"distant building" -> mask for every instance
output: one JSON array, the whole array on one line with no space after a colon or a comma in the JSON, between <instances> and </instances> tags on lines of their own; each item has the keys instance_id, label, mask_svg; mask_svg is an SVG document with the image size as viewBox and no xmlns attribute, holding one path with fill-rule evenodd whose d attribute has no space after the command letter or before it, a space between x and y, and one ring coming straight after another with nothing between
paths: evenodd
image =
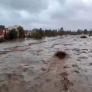
<instances>
[{"instance_id":1,"label":"distant building","mask_svg":"<svg viewBox=\"0 0 92 92\"><path fill-rule=\"evenodd\" d=\"M3 38L6 30L5 26L1 25L0 26L0 39L2 36Z\"/></svg>"},{"instance_id":2,"label":"distant building","mask_svg":"<svg viewBox=\"0 0 92 92\"><path fill-rule=\"evenodd\" d=\"M25 37L27 37L31 36L31 31L25 30Z\"/></svg>"},{"instance_id":3,"label":"distant building","mask_svg":"<svg viewBox=\"0 0 92 92\"><path fill-rule=\"evenodd\" d=\"M14 29L17 33L17 37L20 38L24 38L25 36L25 31L22 26L17 26L17 25L6 28L5 26L1 25L0 26L0 38L5 38L5 40L8 36L8 33ZM28 33L27 34L28 36Z\"/></svg>"}]
</instances>

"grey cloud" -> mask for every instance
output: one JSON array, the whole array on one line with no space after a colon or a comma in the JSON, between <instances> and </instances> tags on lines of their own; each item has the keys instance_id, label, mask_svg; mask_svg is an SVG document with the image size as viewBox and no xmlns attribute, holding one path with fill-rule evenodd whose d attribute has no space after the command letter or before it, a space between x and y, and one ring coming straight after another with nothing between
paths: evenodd
<instances>
[{"instance_id":1,"label":"grey cloud","mask_svg":"<svg viewBox=\"0 0 92 92\"><path fill-rule=\"evenodd\" d=\"M44 0L0 0L0 5L4 7L16 10L27 10L31 12L38 12L43 9L46 8L47 4L48 3Z\"/></svg>"},{"instance_id":2,"label":"grey cloud","mask_svg":"<svg viewBox=\"0 0 92 92\"><path fill-rule=\"evenodd\" d=\"M55 28L63 26L66 28L73 29L81 28L85 27L88 28L92 28L92 12L91 14L92 8L92 0L88 1L90 0L0 0L0 24L11 25L21 24L25 26L26 27L53 27Z\"/></svg>"}]
</instances>

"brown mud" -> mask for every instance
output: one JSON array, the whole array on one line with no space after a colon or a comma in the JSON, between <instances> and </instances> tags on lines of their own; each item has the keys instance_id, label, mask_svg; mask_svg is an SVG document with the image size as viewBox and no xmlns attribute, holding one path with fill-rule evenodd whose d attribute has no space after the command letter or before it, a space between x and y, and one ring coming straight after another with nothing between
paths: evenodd
<instances>
[{"instance_id":1,"label":"brown mud","mask_svg":"<svg viewBox=\"0 0 92 92\"><path fill-rule=\"evenodd\" d=\"M0 46L0 92L92 92L92 38L90 37L89 37L85 39L81 39L80 36L72 36L68 35L66 36L58 37L46 38L42 40L27 40L20 42L16 41L16 43L14 42L1 43ZM54 56L57 51L61 51L66 52L69 56L62 59L60 59Z\"/></svg>"}]
</instances>

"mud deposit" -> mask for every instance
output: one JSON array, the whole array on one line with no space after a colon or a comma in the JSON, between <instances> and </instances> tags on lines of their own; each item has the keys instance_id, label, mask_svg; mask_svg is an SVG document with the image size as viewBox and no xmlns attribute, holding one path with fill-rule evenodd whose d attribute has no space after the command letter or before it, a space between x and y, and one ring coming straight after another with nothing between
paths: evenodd
<instances>
[{"instance_id":1,"label":"mud deposit","mask_svg":"<svg viewBox=\"0 0 92 92\"><path fill-rule=\"evenodd\" d=\"M92 38L90 37L83 39L80 38L80 36L67 36L69 35L66 36L50 38L46 38L42 40L31 40L33 39L22 41L11 42L1 43L0 46L0 92L92 92ZM61 60L61 59L54 57L54 54L58 51L63 51L67 53L68 55L66 58Z\"/></svg>"}]
</instances>

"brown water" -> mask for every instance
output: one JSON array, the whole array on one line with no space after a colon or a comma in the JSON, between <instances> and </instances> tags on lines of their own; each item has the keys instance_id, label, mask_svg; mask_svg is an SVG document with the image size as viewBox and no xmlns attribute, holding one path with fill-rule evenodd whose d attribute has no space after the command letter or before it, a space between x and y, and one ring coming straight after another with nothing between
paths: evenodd
<instances>
[{"instance_id":1,"label":"brown water","mask_svg":"<svg viewBox=\"0 0 92 92\"><path fill-rule=\"evenodd\" d=\"M1 43L0 46L0 92L92 92L92 38L90 37L83 39L80 38L80 36L71 36L67 35L67 36L58 37L50 38L46 38L42 40L31 40L33 39L22 41L11 42ZM52 55L56 52L58 51L65 51L68 55L65 60L60 60Z\"/></svg>"}]
</instances>

